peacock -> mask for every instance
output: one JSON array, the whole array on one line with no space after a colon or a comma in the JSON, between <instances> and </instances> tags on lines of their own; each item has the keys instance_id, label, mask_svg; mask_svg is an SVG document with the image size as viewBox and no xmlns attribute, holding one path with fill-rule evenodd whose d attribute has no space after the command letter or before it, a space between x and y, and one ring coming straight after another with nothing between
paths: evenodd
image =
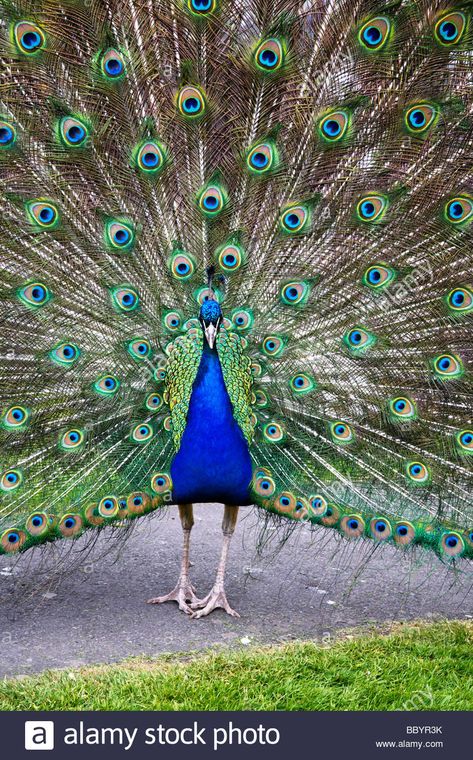
<instances>
[{"instance_id":1,"label":"peacock","mask_svg":"<svg viewBox=\"0 0 473 760\"><path fill-rule=\"evenodd\" d=\"M1 304L0 552L6 554L128 523L151 512L178 505L183 531L182 564L176 588L149 603L177 602L182 611L195 619L221 608L234 617L224 586L227 557L240 506L255 505L264 519L331 533L354 547L391 545L422 558L435 555L448 571L468 571L473 554L472 455L473 292L471 262L473 202L473 4L468 0L293 0L1 0L0 40ZM224 504L223 548L211 593L199 599L189 576L190 539L196 502Z\"/></svg>"}]
</instances>

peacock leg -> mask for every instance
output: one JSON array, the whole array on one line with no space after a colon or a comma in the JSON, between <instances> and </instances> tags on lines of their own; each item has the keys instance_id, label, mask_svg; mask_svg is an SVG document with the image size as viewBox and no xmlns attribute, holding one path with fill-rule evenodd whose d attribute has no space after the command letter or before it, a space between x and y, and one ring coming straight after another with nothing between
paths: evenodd
<instances>
[{"instance_id":1,"label":"peacock leg","mask_svg":"<svg viewBox=\"0 0 473 760\"><path fill-rule=\"evenodd\" d=\"M183 530L183 550L180 575L176 587L168 594L160 597L149 599L147 604L160 604L169 601L176 601L180 609L189 615L194 614L187 601L195 602L199 601L195 593L195 588L190 584L189 573L190 535L194 523L193 514L193 504L179 505L179 514Z\"/></svg>"},{"instance_id":2,"label":"peacock leg","mask_svg":"<svg viewBox=\"0 0 473 760\"><path fill-rule=\"evenodd\" d=\"M230 615L236 617L240 617L238 613L229 606L224 588L224 579L229 548L232 536L234 532L238 516L239 507L233 506L225 505L222 527L223 535L223 546L214 586L208 595L202 600L191 603L192 610L195 610L192 617L197 618L205 616L217 608L222 608Z\"/></svg>"}]
</instances>

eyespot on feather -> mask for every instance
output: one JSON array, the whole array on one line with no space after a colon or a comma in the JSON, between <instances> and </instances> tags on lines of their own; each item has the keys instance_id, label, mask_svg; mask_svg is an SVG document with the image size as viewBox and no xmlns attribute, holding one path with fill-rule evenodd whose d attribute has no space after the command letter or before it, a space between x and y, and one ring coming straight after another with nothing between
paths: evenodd
<instances>
[{"instance_id":1,"label":"eyespot on feather","mask_svg":"<svg viewBox=\"0 0 473 760\"><path fill-rule=\"evenodd\" d=\"M24 531L17 529L9 529L4 531L0 540L0 545L5 553L15 553L21 550L27 539L26 533Z\"/></svg>"},{"instance_id":2,"label":"eyespot on feather","mask_svg":"<svg viewBox=\"0 0 473 760\"><path fill-rule=\"evenodd\" d=\"M33 56L39 53L46 46L46 35L39 25L29 21L23 20L16 23L13 27L13 38L18 51L28 56Z\"/></svg>"}]
</instances>

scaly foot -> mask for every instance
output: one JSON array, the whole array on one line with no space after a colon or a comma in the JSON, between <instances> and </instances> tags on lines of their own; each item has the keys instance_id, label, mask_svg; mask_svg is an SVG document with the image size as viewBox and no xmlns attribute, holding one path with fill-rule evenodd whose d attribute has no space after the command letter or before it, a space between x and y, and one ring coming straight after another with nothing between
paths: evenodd
<instances>
[{"instance_id":1,"label":"scaly foot","mask_svg":"<svg viewBox=\"0 0 473 760\"><path fill-rule=\"evenodd\" d=\"M224 609L226 613L234 617L240 617L239 613L232 609L229 604L223 586L220 587L214 586L209 594L203 599L191 603L192 617L196 619L206 616L213 611L218 608Z\"/></svg>"},{"instance_id":2,"label":"scaly foot","mask_svg":"<svg viewBox=\"0 0 473 760\"><path fill-rule=\"evenodd\" d=\"M194 614L193 609L186 603L189 601L195 604L199 604L203 600L199 600L195 593L195 589L191 584L189 580L185 578L180 578L175 588L168 594L163 596L150 599L146 602L149 604L161 604L170 601L174 601L178 603L179 609L186 613L185 614L193 616Z\"/></svg>"}]
</instances>

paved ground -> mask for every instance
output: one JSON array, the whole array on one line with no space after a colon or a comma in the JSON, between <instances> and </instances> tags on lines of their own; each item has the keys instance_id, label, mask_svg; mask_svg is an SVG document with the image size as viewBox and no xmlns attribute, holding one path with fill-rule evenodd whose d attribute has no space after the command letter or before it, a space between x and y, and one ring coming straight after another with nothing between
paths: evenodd
<instances>
[{"instance_id":1,"label":"paved ground","mask_svg":"<svg viewBox=\"0 0 473 760\"><path fill-rule=\"evenodd\" d=\"M200 649L212 645L243 646L248 642L276 642L299 638L330 637L338 629L371 622L418 618L473 617L472 580L455 578L438 562L413 567L401 551L387 547L373 553L370 543L340 541L323 531L313 535L304 529L297 531L277 554L268 546L262 559L256 553L258 522L251 509L245 509L239 522L230 557L227 586L230 603L242 614L237 621L220 611L203 620L190 620L172 604L151 607L143 602L151 596L167 592L176 583L182 534L175 509L162 519L152 518L139 523L123 549L99 559L108 542L107 532L101 534L90 556L81 551L80 541L74 546L74 556L81 564L73 573L52 577L44 568L44 553L30 552L14 562L10 558L0 557L0 675L23 674L53 667L72 667L86 663L109 662L133 655ZM192 551L192 576L199 595L207 593L213 580L220 549L221 506L197 506Z\"/></svg>"}]
</instances>

